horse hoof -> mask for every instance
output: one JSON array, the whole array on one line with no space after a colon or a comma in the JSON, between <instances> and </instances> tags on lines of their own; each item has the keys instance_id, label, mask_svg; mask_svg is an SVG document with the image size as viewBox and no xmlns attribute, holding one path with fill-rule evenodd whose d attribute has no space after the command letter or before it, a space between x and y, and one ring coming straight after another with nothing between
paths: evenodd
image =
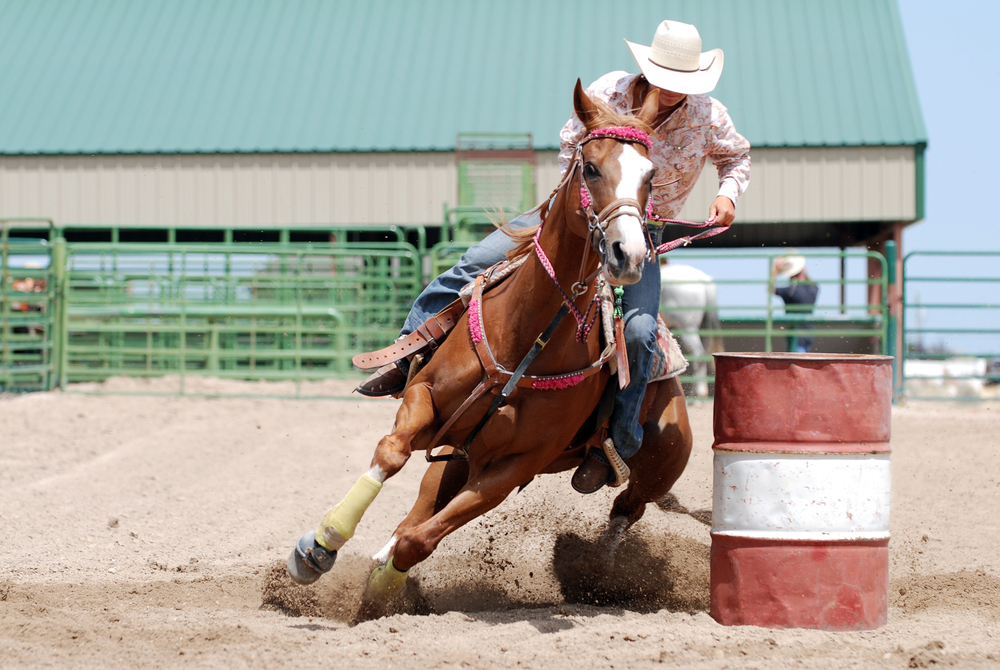
<instances>
[{"instance_id":1,"label":"horse hoof","mask_svg":"<svg viewBox=\"0 0 1000 670\"><path fill-rule=\"evenodd\" d=\"M398 571L394 566L391 557L386 565L377 567L372 572L369 580L368 591L370 597L375 600L383 600L391 598L401 592L405 586L407 572Z\"/></svg>"},{"instance_id":2,"label":"horse hoof","mask_svg":"<svg viewBox=\"0 0 1000 670\"><path fill-rule=\"evenodd\" d=\"M317 543L315 539L315 531L310 531L299 538L287 561L287 570L290 577L294 582L304 585L312 584L333 567L336 559L337 552L328 550Z\"/></svg>"}]
</instances>

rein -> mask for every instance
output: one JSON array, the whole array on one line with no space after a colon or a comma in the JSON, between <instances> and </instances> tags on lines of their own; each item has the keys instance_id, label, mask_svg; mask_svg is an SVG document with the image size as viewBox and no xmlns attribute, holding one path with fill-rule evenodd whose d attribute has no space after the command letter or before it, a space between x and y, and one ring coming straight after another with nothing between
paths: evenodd
<instances>
[{"instance_id":1,"label":"rein","mask_svg":"<svg viewBox=\"0 0 1000 670\"><path fill-rule=\"evenodd\" d=\"M663 218L653 214L650 206L647 210L647 219L651 219L660 223L678 225L696 228L710 228L694 235L678 238L669 242L660 244L655 251L656 257L680 247L686 246L698 239L716 236L729 230L731 225L717 226L715 217L702 223L698 223L675 219Z\"/></svg>"}]
</instances>

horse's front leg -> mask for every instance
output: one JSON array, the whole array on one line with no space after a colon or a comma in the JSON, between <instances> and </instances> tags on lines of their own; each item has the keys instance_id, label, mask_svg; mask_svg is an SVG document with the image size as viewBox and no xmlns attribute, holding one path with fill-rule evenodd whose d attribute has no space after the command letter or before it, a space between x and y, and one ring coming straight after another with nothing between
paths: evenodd
<instances>
[{"instance_id":1,"label":"horse's front leg","mask_svg":"<svg viewBox=\"0 0 1000 670\"><path fill-rule=\"evenodd\" d=\"M314 582L333 567L337 553L352 536L364 513L380 491L384 482L400 471L414 450L425 447L437 427L430 389L426 384L415 384L406 391L402 405L398 411L392 433L380 439L368 471L362 475L343 499L325 514L316 531L311 531L300 537L289 557L287 565L290 577L298 583L307 584Z\"/></svg>"}]
</instances>

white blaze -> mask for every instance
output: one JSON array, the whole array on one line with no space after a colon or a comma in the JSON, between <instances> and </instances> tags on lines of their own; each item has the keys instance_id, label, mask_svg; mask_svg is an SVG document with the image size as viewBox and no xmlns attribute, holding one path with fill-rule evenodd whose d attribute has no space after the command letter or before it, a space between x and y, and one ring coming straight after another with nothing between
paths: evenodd
<instances>
[{"instance_id":1,"label":"white blaze","mask_svg":"<svg viewBox=\"0 0 1000 670\"><path fill-rule=\"evenodd\" d=\"M619 158L621 178L616 190L616 198L630 198L638 201L639 190L653 168L652 162L640 155L638 151L630 144L624 144ZM629 207L622 210L625 214L617 219L621 235L622 249L625 254L632 257L644 256L646 252L646 240L643 234L641 223L641 212Z\"/></svg>"}]
</instances>

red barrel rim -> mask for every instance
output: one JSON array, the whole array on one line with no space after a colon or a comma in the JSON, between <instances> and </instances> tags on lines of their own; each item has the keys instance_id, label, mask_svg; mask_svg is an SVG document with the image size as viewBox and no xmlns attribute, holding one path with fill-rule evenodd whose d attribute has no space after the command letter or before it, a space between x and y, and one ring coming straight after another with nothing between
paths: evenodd
<instances>
[{"instance_id":1,"label":"red barrel rim","mask_svg":"<svg viewBox=\"0 0 1000 670\"><path fill-rule=\"evenodd\" d=\"M786 360L796 360L817 361L828 360L843 361L848 360L878 362L893 361L893 356L883 355L831 353L803 353L781 352L756 353L750 352L723 352L712 354L716 358L749 359Z\"/></svg>"}]
</instances>

